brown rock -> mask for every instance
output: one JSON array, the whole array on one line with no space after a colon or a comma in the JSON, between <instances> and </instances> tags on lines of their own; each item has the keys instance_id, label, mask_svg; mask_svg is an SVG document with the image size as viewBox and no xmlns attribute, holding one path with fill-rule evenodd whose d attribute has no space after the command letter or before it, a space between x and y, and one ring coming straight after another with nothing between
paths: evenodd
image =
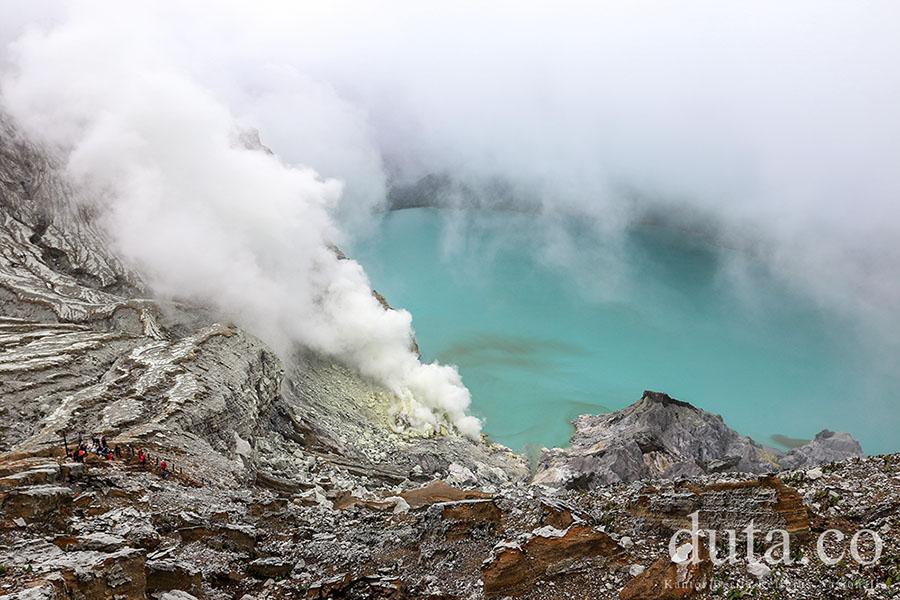
<instances>
[{"instance_id":1,"label":"brown rock","mask_svg":"<svg viewBox=\"0 0 900 600\"><path fill-rule=\"evenodd\" d=\"M576 522L583 522L588 520L586 515L574 507L566 503L556 499L548 498L541 498L540 503L542 513L541 524L551 526L557 529L564 529Z\"/></svg>"},{"instance_id":2,"label":"brown rock","mask_svg":"<svg viewBox=\"0 0 900 600\"><path fill-rule=\"evenodd\" d=\"M258 486L272 490L282 495L291 496L295 495L310 488L310 486L287 480L262 471L257 471L255 477L255 482Z\"/></svg>"},{"instance_id":3,"label":"brown rock","mask_svg":"<svg viewBox=\"0 0 900 600\"><path fill-rule=\"evenodd\" d=\"M367 588L365 592L367 598L375 598L385 600L402 600L409 597L406 593L406 587L404 582L398 577L386 577L374 576L363 578Z\"/></svg>"},{"instance_id":4,"label":"brown rock","mask_svg":"<svg viewBox=\"0 0 900 600\"><path fill-rule=\"evenodd\" d=\"M80 494L74 498L73 503L73 507L77 509L81 509L88 508L96 500L97 496L94 492L87 492Z\"/></svg>"},{"instance_id":5,"label":"brown rock","mask_svg":"<svg viewBox=\"0 0 900 600\"><path fill-rule=\"evenodd\" d=\"M93 600L144 600L146 596L145 558L142 551L131 548L125 548L116 552L107 554L92 552L69 552L59 557L54 567L60 569L61 577L51 579L57 593L64 598L89 598Z\"/></svg>"},{"instance_id":6,"label":"brown rock","mask_svg":"<svg viewBox=\"0 0 900 600\"><path fill-rule=\"evenodd\" d=\"M492 498L492 495L476 490L463 490L449 485L442 481L437 480L419 488L408 490L399 495L409 504L411 509L417 509L437 503L473 499L485 499Z\"/></svg>"},{"instance_id":7,"label":"brown rock","mask_svg":"<svg viewBox=\"0 0 900 600\"><path fill-rule=\"evenodd\" d=\"M85 466L83 463L65 462L59 465L61 479L65 481L70 481L79 479L84 474Z\"/></svg>"},{"instance_id":8,"label":"brown rock","mask_svg":"<svg viewBox=\"0 0 900 600\"><path fill-rule=\"evenodd\" d=\"M382 512L393 511L396 505L395 502L383 500L367 500L354 496L349 492L343 491L334 495L332 499L333 507L338 510L346 510L355 507L362 507Z\"/></svg>"},{"instance_id":9,"label":"brown rock","mask_svg":"<svg viewBox=\"0 0 900 600\"><path fill-rule=\"evenodd\" d=\"M79 542L79 537L74 535L57 534L51 543L64 550L74 550Z\"/></svg>"},{"instance_id":10,"label":"brown rock","mask_svg":"<svg viewBox=\"0 0 900 600\"><path fill-rule=\"evenodd\" d=\"M659 558L651 566L628 582L619 595L620 600L675 600L689 598L707 589L710 582L713 566L705 545L701 543L698 553L699 562L694 563L689 560L677 564L667 555Z\"/></svg>"},{"instance_id":11,"label":"brown rock","mask_svg":"<svg viewBox=\"0 0 900 600\"><path fill-rule=\"evenodd\" d=\"M66 535L64 534L55 536L52 542L54 545L67 551L89 551L112 552L126 546L126 541L121 537L101 532L97 532L78 536Z\"/></svg>"},{"instance_id":12,"label":"brown rock","mask_svg":"<svg viewBox=\"0 0 900 600\"><path fill-rule=\"evenodd\" d=\"M252 528L233 525L220 525L206 526L183 527L177 531L184 544L201 541L214 548L224 547L233 550L243 552L253 552L256 545L256 534Z\"/></svg>"},{"instance_id":13,"label":"brown rock","mask_svg":"<svg viewBox=\"0 0 900 600\"><path fill-rule=\"evenodd\" d=\"M703 486L687 483L673 491L643 494L631 509L632 514L657 522L674 530L690 527L689 515L695 511L699 513L699 525L701 529L723 530L728 529L742 530L752 519L757 527L765 529L783 529L793 535L803 535L809 532L810 522L807 510L799 493L773 475L747 481Z\"/></svg>"},{"instance_id":14,"label":"brown rock","mask_svg":"<svg viewBox=\"0 0 900 600\"><path fill-rule=\"evenodd\" d=\"M17 453L13 453L0 456L0 478L4 478L25 471L44 468L54 464L49 462L47 457L34 456Z\"/></svg>"},{"instance_id":15,"label":"brown rock","mask_svg":"<svg viewBox=\"0 0 900 600\"><path fill-rule=\"evenodd\" d=\"M275 515L283 512L288 507L288 501L284 498L279 497L267 502L253 502L249 505L249 509L251 516L258 517L265 517Z\"/></svg>"},{"instance_id":16,"label":"brown rock","mask_svg":"<svg viewBox=\"0 0 900 600\"><path fill-rule=\"evenodd\" d=\"M376 574L359 576L355 577L348 573L344 573L313 583L307 590L307 599L314 600L320 600L340 598L363 598L375 600L405 600L413 598L418 598L422 596L409 595L404 581L397 576ZM428 595L427 597L439 600L451 597Z\"/></svg>"},{"instance_id":17,"label":"brown rock","mask_svg":"<svg viewBox=\"0 0 900 600\"><path fill-rule=\"evenodd\" d=\"M187 563L169 559L146 561L146 583L148 592L162 592L174 590L185 591L199 598L203 599L202 582L202 575L200 571Z\"/></svg>"},{"instance_id":18,"label":"brown rock","mask_svg":"<svg viewBox=\"0 0 900 600\"><path fill-rule=\"evenodd\" d=\"M314 600L331 598L336 596L348 589L351 585L353 580L350 573L344 573L312 583L307 590L306 596L308 600Z\"/></svg>"},{"instance_id":19,"label":"brown rock","mask_svg":"<svg viewBox=\"0 0 900 600\"><path fill-rule=\"evenodd\" d=\"M8 490L21 487L40 485L46 485L56 483L60 476L60 470L58 465L54 463L39 465L29 469L10 474L0 479L0 490Z\"/></svg>"},{"instance_id":20,"label":"brown rock","mask_svg":"<svg viewBox=\"0 0 900 600\"><path fill-rule=\"evenodd\" d=\"M475 527L486 527L493 530L499 526L502 518L502 511L493 499L474 499L440 503L433 505L431 510L435 511L444 524L447 537L451 539L461 539L467 537Z\"/></svg>"},{"instance_id":21,"label":"brown rock","mask_svg":"<svg viewBox=\"0 0 900 600\"><path fill-rule=\"evenodd\" d=\"M60 515L68 509L71 503L73 495L71 488L49 485L41 485L13 490L0 497L4 516L10 519L23 518L27 520L46 517L52 515Z\"/></svg>"},{"instance_id":22,"label":"brown rock","mask_svg":"<svg viewBox=\"0 0 900 600\"><path fill-rule=\"evenodd\" d=\"M260 579L268 579L272 578L276 579L285 577L292 571L294 564L290 562L274 557L262 558L251 561L248 565L248 573L253 576Z\"/></svg>"},{"instance_id":23,"label":"brown rock","mask_svg":"<svg viewBox=\"0 0 900 600\"><path fill-rule=\"evenodd\" d=\"M257 543L256 532L251 528L243 526L231 525L225 525L220 528L220 534L225 543L229 548L239 551L250 552L254 551Z\"/></svg>"},{"instance_id":24,"label":"brown rock","mask_svg":"<svg viewBox=\"0 0 900 600\"><path fill-rule=\"evenodd\" d=\"M194 542L208 539L216 535L216 531L207 527L201 526L196 526L192 527L184 527L177 530L183 544L189 544Z\"/></svg>"},{"instance_id":25,"label":"brown rock","mask_svg":"<svg viewBox=\"0 0 900 600\"><path fill-rule=\"evenodd\" d=\"M533 531L522 543L504 543L497 546L492 556L483 565L483 577L485 596L520 595L528 591L540 579L580 568L599 559L619 561L624 551L609 535L585 524L577 523L562 531L548 526Z\"/></svg>"}]
</instances>

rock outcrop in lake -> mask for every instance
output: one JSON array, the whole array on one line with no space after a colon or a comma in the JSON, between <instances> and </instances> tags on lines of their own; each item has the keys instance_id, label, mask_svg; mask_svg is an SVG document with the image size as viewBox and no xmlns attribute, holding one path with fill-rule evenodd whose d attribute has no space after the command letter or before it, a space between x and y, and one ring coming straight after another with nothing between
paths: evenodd
<instances>
[{"instance_id":1,"label":"rock outcrop in lake","mask_svg":"<svg viewBox=\"0 0 900 600\"><path fill-rule=\"evenodd\" d=\"M574 421L575 430L570 447L547 450L542 456L533 482L540 484L584 489L644 479L689 477L720 472L767 473L784 469L805 468L818 464L862 456L862 448L846 433L821 432L812 442L793 450L785 456L773 449L765 447L729 428L721 416L712 414L660 392L646 391L638 402L622 410L602 415L582 415Z\"/></svg>"},{"instance_id":2,"label":"rock outcrop in lake","mask_svg":"<svg viewBox=\"0 0 900 600\"><path fill-rule=\"evenodd\" d=\"M793 449L784 456L779 459L780 466L785 469L798 469L814 467L820 465L863 455L862 446L848 433L823 430L810 442Z\"/></svg>"}]
</instances>

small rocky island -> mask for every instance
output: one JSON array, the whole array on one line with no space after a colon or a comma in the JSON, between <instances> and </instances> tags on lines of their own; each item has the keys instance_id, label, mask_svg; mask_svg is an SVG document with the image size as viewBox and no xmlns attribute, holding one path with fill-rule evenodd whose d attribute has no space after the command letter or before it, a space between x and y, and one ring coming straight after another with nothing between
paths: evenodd
<instances>
[{"instance_id":1,"label":"small rocky island","mask_svg":"<svg viewBox=\"0 0 900 600\"><path fill-rule=\"evenodd\" d=\"M397 431L390 419L391 392L330 359L301 349L287 361L232 323L221 322L201 307L163 304L114 256L90 213L79 208L49 155L24 139L7 120L0 119L0 536L0 596L3 600L98 599L324 599L617 598L624 599L781 597L788 598L887 598L896 595L900 563L900 455L866 457L850 435L823 431L813 441L783 454L736 433L719 417L658 392L647 392L632 406L610 414L578 417L570 447L546 450L533 470L521 456L486 440L475 442L449 431L427 438ZM698 549L698 562L673 562L668 549L673 533L690 526L693 514L703 529L743 531L751 521L760 529L782 529L790 535L792 564L767 565L757 561L718 565ZM880 559L869 566L848 560L831 567L815 560L817 539L827 530L837 530L824 547L831 557L846 553L848 541L861 530L877 532L883 543ZM872 557L873 538L859 537L859 552ZM90 450L84 458L75 456L80 441Z\"/></svg>"}]
</instances>

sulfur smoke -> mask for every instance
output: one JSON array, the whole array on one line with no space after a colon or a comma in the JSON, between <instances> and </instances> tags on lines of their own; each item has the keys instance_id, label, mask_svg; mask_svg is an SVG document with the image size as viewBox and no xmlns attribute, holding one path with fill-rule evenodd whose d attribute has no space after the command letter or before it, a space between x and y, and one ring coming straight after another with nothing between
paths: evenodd
<instances>
[{"instance_id":1,"label":"sulfur smoke","mask_svg":"<svg viewBox=\"0 0 900 600\"><path fill-rule=\"evenodd\" d=\"M415 430L429 432L445 424L477 439L481 423L465 413L471 398L454 367L421 363L412 349L411 316L403 310L385 310L372 294L367 277L358 263L338 257L333 246L345 240L331 215L341 199L342 183L321 177L310 168L289 164L249 142L229 108L209 89L191 77L166 41L170 31L158 14L112 14L79 8L62 25L21 37L12 47L13 69L3 80L3 105L30 134L65 153L67 172L87 200L101 207L105 226L122 256L139 268L158 295L199 300L220 310L286 354L297 343L340 359L387 385L401 400L397 409Z\"/></svg>"},{"instance_id":2,"label":"sulfur smoke","mask_svg":"<svg viewBox=\"0 0 900 600\"><path fill-rule=\"evenodd\" d=\"M5 2L0 10L0 42L4 47L3 104L25 127L67 152L69 172L104 206L109 230L124 255L141 268L162 295L188 295L212 304L281 349L299 342L344 360L399 392L416 427L434 427L446 419L473 436L479 427L465 412L469 396L453 368L420 364L409 351L410 315L382 310L372 299L359 264L335 259L330 244L349 247L370 228L389 193L436 175L453 183L448 203L534 210L545 217L548 232L559 219L574 216L613 237L651 219L687 227L766 265L795 289L896 342L900 330L900 69L895 68L900 51L900 5L891 0L724 3L719 1L586 3L350 2L162 2L149 3L95 2ZM245 129L257 129L275 156L247 149L237 140ZM737 283L743 280L740 262L728 265Z\"/></svg>"}]
</instances>

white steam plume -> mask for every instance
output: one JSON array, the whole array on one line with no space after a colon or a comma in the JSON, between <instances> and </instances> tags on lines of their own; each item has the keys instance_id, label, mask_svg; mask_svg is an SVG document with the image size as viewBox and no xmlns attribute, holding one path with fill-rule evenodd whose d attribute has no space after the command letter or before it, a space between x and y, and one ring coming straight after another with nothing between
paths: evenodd
<instances>
[{"instance_id":1,"label":"white steam plume","mask_svg":"<svg viewBox=\"0 0 900 600\"><path fill-rule=\"evenodd\" d=\"M336 357L389 386L401 399L403 416L418 430L431 431L446 423L477 439L481 423L466 414L470 396L454 367L421 363L410 348L412 339L411 316L405 311L385 310L373 296L366 275L355 261L338 259L330 245L344 240L330 213L340 201L341 184L304 167L291 166L259 149L248 149L239 142L240 132L230 108L191 74L189 56L181 54L177 31L156 11L130 8L108 12L109 5L78 5L68 18L46 31L31 31L12 45L12 67L3 79L3 107L33 136L67 153L67 171L86 194L104 208L105 225L122 255L139 268L159 295L194 298L215 307L285 353L295 342Z\"/></svg>"}]
</instances>

